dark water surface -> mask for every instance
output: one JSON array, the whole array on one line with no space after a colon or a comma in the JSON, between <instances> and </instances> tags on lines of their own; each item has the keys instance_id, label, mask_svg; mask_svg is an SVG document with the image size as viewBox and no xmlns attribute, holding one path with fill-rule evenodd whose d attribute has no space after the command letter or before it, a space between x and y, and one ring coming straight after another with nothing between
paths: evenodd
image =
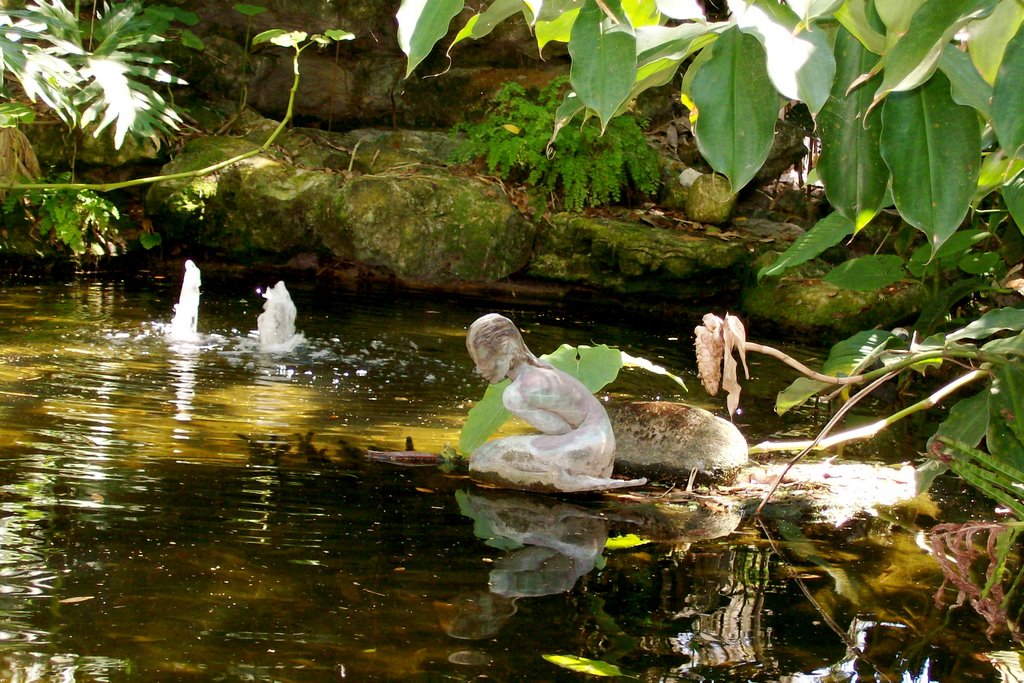
<instances>
[{"instance_id":1,"label":"dark water surface","mask_svg":"<svg viewBox=\"0 0 1024 683\"><path fill-rule=\"evenodd\" d=\"M1001 680L982 655L1010 645L984 636L984 623L970 611L935 608L933 597L943 578L914 527L881 517L859 519L838 530L720 523L706 508L670 512L695 522L665 525L664 512L600 498L562 499L485 490L455 472L366 462L346 445L401 451L410 436L418 450L436 451L456 441L467 411L484 389L464 351L465 328L489 308L484 302L398 294L327 292L290 285L305 342L290 354L262 354L250 334L262 303L251 283L205 281L197 343L168 342L164 334L177 294L176 282L5 285L0 293L0 681L593 681L544 659L544 655L580 656L613 664L642 681L925 681ZM629 371L608 390L608 398L663 398L721 407L703 394L693 374L691 331L578 311L498 307L525 328L527 342L538 355L567 343L610 343L683 374L692 391L686 396L666 379ZM750 442L805 432L807 413L782 420L771 413L771 396L792 378L765 376L743 396L747 411L738 419ZM898 462L916 457L899 435L863 455ZM631 533L654 542L618 544Z\"/></svg>"}]
</instances>

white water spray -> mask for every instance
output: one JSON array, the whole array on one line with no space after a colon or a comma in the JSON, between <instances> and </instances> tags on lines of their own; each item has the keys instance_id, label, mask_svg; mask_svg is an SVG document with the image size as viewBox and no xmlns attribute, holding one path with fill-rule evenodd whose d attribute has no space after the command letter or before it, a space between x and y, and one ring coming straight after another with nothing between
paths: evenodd
<instances>
[{"instance_id":1,"label":"white water spray","mask_svg":"<svg viewBox=\"0 0 1024 683\"><path fill-rule=\"evenodd\" d=\"M190 260L186 260L185 265L185 271L178 303L174 305L174 317L171 322L168 336L175 340L193 340L197 338L198 320L198 312L200 297L201 276L199 268Z\"/></svg>"},{"instance_id":2,"label":"white water spray","mask_svg":"<svg viewBox=\"0 0 1024 683\"><path fill-rule=\"evenodd\" d=\"M295 328L296 308L283 281L279 281L275 286L262 293L265 298L264 311L256 318L261 350L281 351L290 350L303 340L302 336L296 334Z\"/></svg>"}]
</instances>

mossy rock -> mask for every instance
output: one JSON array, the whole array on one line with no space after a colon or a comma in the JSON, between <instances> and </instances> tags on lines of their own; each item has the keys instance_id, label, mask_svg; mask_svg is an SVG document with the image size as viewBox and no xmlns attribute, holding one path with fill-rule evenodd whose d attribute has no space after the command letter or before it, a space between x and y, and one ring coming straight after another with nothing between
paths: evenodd
<instances>
[{"instance_id":1,"label":"mossy rock","mask_svg":"<svg viewBox=\"0 0 1024 683\"><path fill-rule=\"evenodd\" d=\"M622 295L651 294L670 300L698 300L722 294L738 287L749 270L753 256L741 239L730 240L655 227L646 224L566 213L554 215L541 233L536 253L527 270L527 275L542 279L588 286Z\"/></svg>"},{"instance_id":2,"label":"mossy rock","mask_svg":"<svg viewBox=\"0 0 1024 683\"><path fill-rule=\"evenodd\" d=\"M877 328L890 328L915 315L926 301L926 293L918 282L900 282L874 291L856 291L839 288L816 277L785 276L781 278L767 278L745 289L741 301L741 309L747 320L748 334L755 337L774 334L787 338L829 344L842 340L859 331Z\"/></svg>"}]
</instances>

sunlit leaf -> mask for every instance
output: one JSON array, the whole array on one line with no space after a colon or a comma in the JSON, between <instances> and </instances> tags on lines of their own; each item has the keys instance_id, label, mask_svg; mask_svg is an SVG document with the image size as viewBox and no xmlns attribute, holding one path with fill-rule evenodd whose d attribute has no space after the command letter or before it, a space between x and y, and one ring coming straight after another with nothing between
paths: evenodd
<instances>
[{"instance_id":1,"label":"sunlit leaf","mask_svg":"<svg viewBox=\"0 0 1024 683\"><path fill-rule=\"evenodd\" d=\"M961 399L951 408L947 417L939 426L932 438L947 437L967 444L973 447L978 445L987 432L989 420L988 405L989 392L985 390L973 396Z\"/></svg>"},{"instance_id":2,"label":"sunlit leaf","mask_svg":"<svg viewBox=\"0 0 1024 683\"><path fill-rule=\"evenodd\" d=\"M572 58L570 81L575 92L582 102L598 116L603 130L631 93L636 71L636 39L630 27L622 23L616 24L610 21L593 0L589 0L581 10L572 28L569 45L569 51Z\"/></svg>"},{"instance_id":3,"label":"sunlit leaf","mask_svg":"<svg viewBox=\"0 0 1024 683\"><path fill-rule=\"evenodd\" d=\"M956 104L951 98L948 79L938 72L925 85L910 92L893 94L886 101L882 113L881 153L892 174L892 195L901 216L909 223L926 234L934 252L957 230L969 208L980 170L981 133L977 115L973 109Z\"/></svg>"},{"instance_id":4,"label":"sunlit leaf","mask_svg":"<svg viewBox=\"0 0 1024 683\"><path fill-rule=\"evenodd\" d=\"M657 6L660 12L670 18L677 20L703 20L705 17L703 10L696 0L657 0Z\"/></svg>"},{"instance_id":5,"label":"sunlit leaf","mask_svg":"<svg viewBox=\"0 0 1024 683\"><path fill-rule=\"evenodd\" d=\"M558 666L575 672L598 676L620 676L624 675L620 668L615 665L599 660L594 660L571 655L561 655L543 654L544 659Z\"/></svg>"},{"instance_id":6,"label":"sunlit leaf","mask_svg":"<svg viewBox=\"0 0 1024 683\"><path fill-rule=\"evenodd\" d=\"M973 21L967 27L969 36L968 53L981 76L990 84L994 84L1000 64L1003 62L1006 45L1017 32L1024 20L1024 4L1017 2L999 2L990 15L982 19Z\"/></svg>"},{"instance_id":7,"label":"sunlit leaf","mask_svg":"<svg viewBox=\"0 0 1024 683\"><path fill-rule=\"evenodd\" d=\"M788 269L806 262L814 258L852 234L854 230L854 223L837 212L832 212L813 226L810 230L799 237L771 264L760 269L757 275L759 281L762 277L779 275Z\"/></svg>"},{"instance_id":8,"label":"sunlit leaf","mask_svg":"<svg viewBox=\"0 0 1024 683\"><path fill-rule=\"evenodd\" d=\"M556 368L576 378L592 393L600 390L615 379L623 365L623 354L617 349L606 345L590 346L583 345L576 347L564 343L555 352L540 356Z\"/></svg>"},{"instance_id":9,"label":"sunlit leaf","mask_svg":"<svg viewBox=\"0 0 1024 683\"><path fill-rule=\"evenodd\" d=\"M873 19L877 17L874 11L874 3L869 0L847 0L834 12L835 19L850 33L870 51L879 55L884 52L886 43L885 35L875 27Z\"/></svg>"},{"instance_id":10,"label":"sunlit leaf","mask_svg":"<svg viewBox=\"0 0 1024 683\"><path fill-rule=\"evenodd\" d=\"M513 15L523 11L524 7L523 0L496 0L484 10L472 16L452 41L449 50L464 39L479 39L489 34L499 24Z\"/></svg>"},{"instance_id":11,"label":"sunlit leaf","mask_svg":"<svg viewBox=\"0 0 1024 683\"><path fill-rule=\"evenodd\" d=\"M910 90L924 83L934 73L943 50L956 33L970 21L987 15L995 6L997 0L961 0L954 2L943 0L931 0L923 4L913 15L905 33L885 20L887 11L896 11L897 7L911 4L904 2L888 2L876 3L877 9L889 28L889 35L900 35L899 40L884 57L884 71L882 81L873 98L876 103L890 93Z\"/></svg>"},{"instance_id":12,"label":"sunlit leaf","mask_svg":"<svg viewBox=\"0 0 1024 683\"><path fill-rule=\"evenodd\" d=\"M984 339L998 332L1006 330L1017 332L1024 330L1024 309L1007 307L989 311L963 328L947 335L948 341L954 341L962 339Z\"/></svg>"},{"instance_id":13,"label":"sunlit leaf","mask_svg":"<svg viewBox=\"0 0 1024 683\"><path fill-rule=\"evenodd\" d=\"M776 395L775 412L781 416L794 407L801 405L821 390L836 385L804 377L798 377L785 389Z\"/></svg>"},{"instance_id":14,"label":"sunlit leaf","mask_svg":"<svg viewBox=\"0 0 1024 683\"><path fill-rule=\"evenodd\" d=\"M715 170L727 176L735 193L751 180L767 158L772 146L779 104L779 96L767 75L764 51L757 39L736 29L729 29L709 48L711 55L699 68L693 78L691 97L698 111L694 132L699 151Z\"/></svg>"},{"instance_id":15,"label":"sunlit leaf","mask_svg":"<svg viewBox=\"0 0 1024 683\"><path fill-rule=\"evenodd\" d=\"M823 30L810 26L800 27L800 18L786 6L772 0L754 0L729 4L734 10L734 19L741 30L757 37L765 48L767 72L776 89L785 97L804 102L813 113L817 113L828 98L835 74L836 65L830 43Z\"/></svg>"},{"instance_id":16,"label":"sunlit leaf","mask_svg":"<svg viewBox=\"0 0 1024 683\"><path fill-rule=\"evenodd\" d=\"M579 9L574 9L559 15L556 19L549 21L537 21L534 28L538 48L541 52L546 44L553 41L564 43L569 43L572 27L579 13Z\"/></svg>"},{"instance_id":17,"label":"sunlit leaf","mask_svg":"<svg viewBox=\"0 0 1024 683\"><path fill-rule=\"evenodd\" d=\"M398 25L398 39L400 47L407 57L406 77L408 77L430 52L438 41L446 35L450 22L464 7L464 0L404 0L396 14Z\"/></svg>"},{"instance_id":18,"label":"sunlit leaf","mask_svg":"<svg viewBox=\"0 0 1024 683\"><path fill-rule=\"evenodd\" d=\"M881 118L878 109L870 109L871 95L868 87L863 87L847 92L850 85L877 62L877 57L862 46L860 42L843 27L836 31L835 50L837 73L832 94L817 117L818 130L822 143L817 169L825 188L826 195L835 210L853 222L853 232L858 231L867 225L884 204L890 175L880 152Z\"/></svg>"},{"instance_id":19,"label":"sunlit leaf","mask_svg":"<svg viewBox=\"0 0 1024 683\"><path fill-rule=\"evenodd\" d=\"M511 381L507 379L499 383L488 385L482 398L470 410L460 433L459 444L459 451L465 455L471 454L508 420L511 414L505 407L502 401L502 394Z\"/></svg>"},{"instance_id":20,"label":"sunlit leaf","mask_svg":"<svg viewBox=\"0 0 1024 683\"><path fill-rule=\"evenodd\" d=\"M1004 185L1001 189L1001 193L1009 211L1020 232L1024 235L1024 174L1019 174Z\"/></svg>"},{"instance_id":21,"label":"sunlit leaf","mask_svg":"<svg viewBox=\"0 0 1024 683\"><path fill-rule=\"evenodd\" d=\"M200 50L205 50L205 43L194 33L188 30L183 30L180 34L179 39L182 45L191 49Z\"/></svg>"},{"instance_id":22,"label":"sunlit leaf","mask_svg":"<svg viewBox=\"0 0 1024 683\"><path fill-rule=\"evenodd\" d=\"M814 19L831 14L842 4L844 0L788 0L787 4L799 17L803 24L807 24Z\"/></svg>"},{"instance_id":23,"label":"sunlit leaf","mask_svg":"<svg viewBox=\"0 0 1024 683\"><path fill-rule=\"evenodd\" d=\"M686 391L686 386L683 380L663 367L652 362L644 358L632 356L623 352L621 355L622 364L627 367L634 367L645 370L652 373L666 376L674 381Z\"/></svg>"},{"instance_id":24,"label":"sunlit leaf","mask_svg":"<svg viewBox=\"0 0 1024 683\"><path fill-rule=\"evenodd\" d=\"M618 550L631 548L649 544L651 541L634 534L628 534L619 536L609 537L605 544L605 548L612 550Z\"/></svg>"}]
</instances>

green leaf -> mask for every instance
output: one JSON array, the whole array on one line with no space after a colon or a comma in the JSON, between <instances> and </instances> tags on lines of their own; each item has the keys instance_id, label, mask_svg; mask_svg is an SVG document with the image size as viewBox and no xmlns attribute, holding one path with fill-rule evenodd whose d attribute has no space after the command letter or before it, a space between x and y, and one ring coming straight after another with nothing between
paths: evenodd
<instances>
[{"instance_id":1,"label":"green leaf","mask_svg":"<svg viewBox=\"0 0 1024 683\"><path fill-rule=\"evenodd\" d=\"M450 44L449 50L464 39L478 39L487 35L499 24L511 16L524 10L523 0L495 0L486 10L479 12L469 19Z\"/></svg>"},{"instance_id":2,"label":"green leaf","mask_svg":"<svg viewBox=\"0 0 1024 683\"><path fill-rule=\"evenodd\" d=\"M781 416L789 410L802 404L823 389L836 385L804 377L798 377L785 389L777 394L775 406L776 413Z\"/></svg>"},{"instance_id":3,"label":"green leaf","mask_svg":"<svg viewBox=\"0 0 1024 683\"><path fill-rule=\"evenodd\" d=\"M922 278L930 271L952 268L956 266L975 244L979 243L990 237L991 233L981 230L974 231L968 230L960 230L951 237L933 254L930 245L926 244L916 248L907 262L908 271L915 277Z\"/></svg>"},{"instance_id":4,"label":"green leaf","mask_svg":"<svg viewBox=\"0 0 1024 683\"><path fill-rule=\"evenodd\" d=\"M712 167L730 180L733 192L737 192L751 180L763 164L771 149L779 106L779 97L767 75L764 51L756 39L735 29L729 29L710 47L711 57L700 66L693 78L691 95L698 112L694 133L699 151Z\"/></svg>"},{"instance_id":5,"label":"green leaf","mask_svg":"<svg viewBox=\"0 0 1024 683\"><path fill-rule=\"evenodd\" d=\"M398 25L398 39L400 47L407 57L407 67L405 77L407 78L431 51L436 43L446 35L450 22L464 7L464 0L404 0L396 14Z\"/></svg>"},{"instance_id":6,"label":"green leaf","mask_svg":"<svg viewBox=\"0 0 1024 683\"><path fill-rule=\"evenodd\" d=\"M848 0L836 10L834 16L841 26L854 36L870 51L876 54L881 54L885 51L886 41L885 35L876 28L874 3L869 0ZM885 3L891 5L897 3Z\"/></svg>"},{"instance_id":7,"label":"green leaf","mask_svg":"<svg viewBox=\"0 0 1024 683\"><path fill-rule=\"evenodd\" d=\"M1017 32L1024 20L1024 4L1017 2L999 2L991 14L983 19L973 21L968 25L969 39L967 48L970 58L983 78L990 84L995 83L999 66L1003 62L1006 45Z\"/></svg>"},{"instance_id":8,"label":"green leaf","mask_svg":"<svg viewBox=\"0 0 1024 683\"><path fill-rule=\"evenodd\" d=\"M1024 370L1012 365L1004 365L996 369L988 401L989 411L989 425L986 434L986 444L991 455L1007 462L1020 469L1024 469Z\"/></svg>"},{"instance_id":9,"label":"green leaf","mask_svg":"<svg viewBox=\"0 0 1024 683\"><path fill-rule=\"evenodd\" d=\"M971 397L961 399L951 408L947 417L939 426L929 441L929 446L934 439L944 437L965 443L973 447L977 446L985 435L988 428L989 420L988 406L989 392L985 390Z\"/></svg>"},{"instance_id":10,"label":"green leaf","mask_svg":"<svg viewBox=\"0 0 1024 683\"><path fill-rule=\"evenodd\" d=\"M980 253L970 253L965 255L957 264L960 270L972 275L980 275L988 273L997 273L1003 266L1003 259L1000 253L996 252L982 252Z\"/></svg>"},{"instance_id":11,"label":"green leaf","mask_svg":"<svg viewBox=\"0 0 1024 683\"><path fill-rule=\"evenodd\" d=\"M962 339L984 339L998 332L1006 330L1017 332L1024 330L1024 309L1008 307L991 310L966 326L946 336L948 341L954 341Z\"/></svg>"},{"instance_id":12,"label":"green leaf","mask_svg":"<svg viewBox=\"0 0 1024 683\"><path fill-rule=\"evenodd\" d=\"M579 13L579 8L560 14L556 19L548 21L537 21L534 26L534 30L539 51L542 51L546 44L553 41L564 43L569 43L572 27Z\"/></svg>"},{"instance_id":13,"label":"green leaf","mask_svg":"<svg viewBox=\"0 0 1024 683\"><path fill-rule=\"evenodd\" d=\"M154 248L162 243L162 237L160 233L142 233L139 238L140 243L144 249L148 250Z\"/></svg>"},{"instance_id":14,"label":"green leaf","mask_svg":"<svg viewBox=\"0 0 1024 683\"><path fill-rule=\"evenodd\" d=\"M833 345L822 367L822 373L834 376L849 376L863 372L867 363L878 356L881 351L898 338L889 331L881 330L870 330L859 332L844 340Z\"/></svg>"},{"instance_id":15,"label":"green leaf","mask_svg":"<svg viewBox=\"0 0 1024 683\"><path fill-rule=\"evenodd\" d=\"M939 69L950 81L952 99L959 104L972 107L982 114L986 118L991 118L992 114L991 104L993 96L993 88L985 81L974 67L966 53L951 44L946 44L939 62Z\"/></svg>"},{"instance_id":16,"label":"green leaf","mask_svg":"<svg viewBox=\"0 0 1024 683\"><path fill-rule=\"evenodd\" d=\"M1002 63L999 69L993 91L992 117L997 136L1002 147L1010 157L1024 157L1024 90L1021 86L1024 81L1024 31L1017 34L1007 45Z\"/></svg>"},{"instance_id":17,"label":"green leaf","mask_svg":"<svg viewBox=\"0 0 1024 683\"><path fill-rule=\"evenodd\" d=\"M17 127L22 124L28 124L33 122L35 118L35 111L26 105L16 102L0 103L0 128L10 128Z\"/></svg>"},{"instance_id":18,"label":"green leaf","mask_svg":"<svg viewBox=\"0 0 1024 683\"><path fill-rule=\"evenodd\" d=\"M268 8L250 4L238 3L233 6L235 10L244 15L249 17L256 16L265 12L268 11Z\"/></svg>"},{"instance_id":19,"label":"green leaf","mask_svg":"<svg viewBox=\"0 0 1024 683\"><path fill-rule=\"evenodd\" d=\"M817 117L821 148L817 169L825 188L826 195L834 209L853 222L853 232L858 231L868 224L884 205L890 174L880 153L881 120L880 111L870 108L871 97L868 88L858 88L847 94L848 88L860 75L869 71L877 61L877 57L862 46L860 42L844 28L839 28L835 40L835 54L837 65L837 74L832 94Z\"/></svg>"},{"instance_id":20,"label":"green leaf","mask_svg":"<svg viewBox=\"0 0 1024 683\"><path fill-rule=\"evenodd\" d=\"M882 114L881 153L892 174L891 186L894 201L902 217L909 223L926 234L934 252L956 231L966 214L976 187L980 169L981 133L977 116L973 109L956 104L950 96L948 78L937 72L925 85L910 92L893 94L884 104Z\"/></svg>"},{"instance_id":21,"label":"green leaf","mask_svg":"<svg viewBox=\"0 0 1024 683\"><path fill-rule=\"evenodd\" d=\"M338 42L352 40L356 37L354 34L346 30L340 29L328 29L322 34L331 40Z\"/></svg>"},{"instance_id":22,"label":"green leaf","mask_svg":"<svg viewBox=\"0 0 1024 683\"><path fill-rule=\"evenodd\" d=\"M620 668L615 665L599 660L594 660L571 655L561 655L545 654L542 655L545 660L563 668L576 672L597 676L620 676L624 675Z\"/></svg>"},{"instance_id":23,"label":"green leaf","mask_svg":"<svg viewBox=\"0 0 1024 683\"><path fill-rule=\"evenodd\" d=\"M1009 212L1022 234L1024 234L1024 174L1019 174L1002 186L1001 191L1002 196Z\"/></svg>"},{"instance_id":24,"label":"green leaf","mask_svg":"<svg viewBox=\"0 0 1024 683\"><path fill-rule=\"evenodd\" d=\"M624 366L629 367L634 367L645 370L654 374L666 376L674 381L678 384L685 390L687 390L686 386L683 380L663 367L641 357L636 357L623 352L621 355L621 361Z\"/></svg>"},{"instance_id":25,"label":"green leaf","mask_svg":"<svg viewBox=\"0 0 1024 683\"><path fill-rule=\"evenodd\" d=\"M469 455L482 445L494 432L504 424L511 415L502 402L502 394L504 390L512 381L505 380L497 384L488 385L482 399L471 408L461 431L459 441L459 451L465 455Z\"/></svg>"},{"instance_id":26,"label":"green leaf","mask_svg":"<svg viewBox=\"0 0 1024 683\"><path fill-rule=\"evenodd\" d=\"M874 96L875 103L880 102L888 93L907 91L915 88L927 81L935 71L943 50L956 33L970 21L987 15L995 6L997 0L928 0L914 14L905 33L900 36L899 40L883 58L885 68L882 81ZM897 6L902 3L881 2L875 4L884 20L885 8ZM887 23L891 35L900 33L899 29Z\"/></svg>"},{"instance_id":27,"label":"green leaf","mask_svg":"<svg viewBox=\"0 0 1024 683\"><path fill-rule=\"evenodd\" d=\"M205 50L205 43L194 33L188 30L182 30L180 34L179 39L182 45L188 48L198 50Z\"/></svg>"},{"instance_id":28,"label":"green leaf","mask_svg":"<svg viewBox=\"0 0 1024 683\"><path fill-rule=\"evenodd\" d=\"M652 542L648 539L643 538L635 534L628 534L624 535L609 537L605 544L605 548L612 550L616 550L627 549L649 544Z\"/></svg>"},{"instance_id":29,"label":"green leaf","mask_svg":"<svg viewBox=\"0 0 1024 683\"><path fill-rule=\"evenodd\" d=\"M799 16L802 23L806 25L816 18L831 15L843 4L843 0L788 0L789 7Z\"/></svg>"},{"instance_id":30,"label":"green leaf","mask_svg":"<svg viewBox=\"0 0 1024 683\"><path fill-rule=\"evenodd\" d=\"M623 23L615 24L608 20L594 0L587 0L572 27L569 44L569 50L572 61L570 72L570 81L575 92L582 102L598 116L603 131L611 119L630 95L636 74L636 39L630 27ZM618 4L609 0L610 5Z\"/></svg>"},{"instance_id":31,"label":"green leaf","mask_svg":"<svg viewBox=\"0 0 1024 683\"><path fill-rule=\"evenodd\" d=\"M1024 356L1024 332L1014 337L1000 338L985 343L982 348L985 352L1008 356Z\"/></svg>"},{"instance_id":32,"label":"green leaf","mask_svg":"<svg viewBox=\"0 0 1024 683\"><path fill-rule=\"evenodd\" d=\"M828 98L837 67L830 44L823 30L801 25L800 19L791 9L773 0L749 0L730 4L734 11L734 18L740 30L757 37L765 49L767 72L774 86L784 97L804 102L813 113L817 113Z\"/></svg>"},{"instance_id":33,"label":"green leaf","mask_svg":"<svg viewBox=\"0 0 1024 683\"><path fill-rule=\"evenodd\" d=\"M814 258L852 234L854 229L853 223L838 212L833 212L816 223L810 230L799 237L771 264L760 269L757 275L758 280L764 277L777 275L792 267L802 264Z\"/></svg>"},{"instance_id":34,"label":"green leaf","mask_svg":"<svg viewBox=\"0 0 1024 683\"><path fill-rule=\"evenodd\" d=\"M903 260L900 256L888 254L880 254L861 257L848 260L836 267L824 277L823 281L841 288L856 291L873 291L897 282L904 277Z\"/></svg>"}]
</instances>

